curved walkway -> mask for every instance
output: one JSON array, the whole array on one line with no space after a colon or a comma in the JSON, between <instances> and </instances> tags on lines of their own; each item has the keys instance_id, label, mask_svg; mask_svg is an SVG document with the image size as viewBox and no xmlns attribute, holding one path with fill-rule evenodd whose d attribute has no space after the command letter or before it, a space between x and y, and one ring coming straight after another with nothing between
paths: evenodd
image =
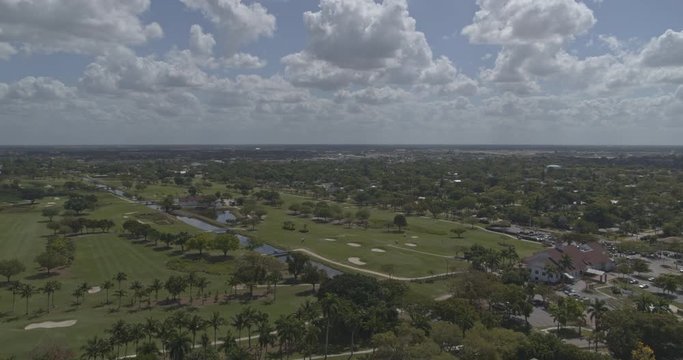
<instances>
[{"instance_id":1,"label":"curved walkway","mask_svg":"<svg viewBox=\"0 0 683 360\"><path fill-rule=\"evenodd\" d=\"M304 253L319 260L326 262L333 265L350 269L355 271L369 274L384 278L396 280L401 281L414 281L431 279L441 277L463 273L463 271L459 271L453 272L443 273L420 277L401 277L375 271L356 267L352 266L339 262L326 258L311 251L306 249L295 249L291 251L294 251Z\"/></svg>"},{"instance_id":2,"label":"curved walkway","mask_svg":"<svg viewBox=\"0 0 683 360\"><path fill-rule=\"evenodd\" d=\"M413 249L392 245L386 245L389 247L395 248L401 250L413 252L422 254L432 256L450 259L454 259L456 257L454 256L441 255L428 252L425 252Z\"/></svg>"}]
</instances>

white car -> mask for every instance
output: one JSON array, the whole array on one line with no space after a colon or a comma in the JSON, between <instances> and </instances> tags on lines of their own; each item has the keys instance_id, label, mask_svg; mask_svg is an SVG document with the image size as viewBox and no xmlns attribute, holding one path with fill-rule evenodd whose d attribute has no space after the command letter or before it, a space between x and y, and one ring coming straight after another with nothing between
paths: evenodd
<instances>
[{"instance_id":1,"label":"white car","mask_svg":"<svg viewBox=\"0 0 683 360\"><path fill-rule=\"evenodd\" d=\"M645 289L649 288L649 285L645 284L642 284L638 286L640 287L638 288Z\"/></svg>"}]
</instances>

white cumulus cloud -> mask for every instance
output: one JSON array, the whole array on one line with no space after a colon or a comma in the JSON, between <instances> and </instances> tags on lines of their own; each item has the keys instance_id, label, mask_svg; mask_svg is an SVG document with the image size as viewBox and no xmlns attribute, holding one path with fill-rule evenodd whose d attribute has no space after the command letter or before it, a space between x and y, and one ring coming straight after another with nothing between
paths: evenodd
<instances>
[{"instance_id":1,"label":"white cumulus cloud","mask_svg":"<svg viewBox=\"0 0 683 360\"><path fill-rule=\"evenodd\" d=\"M139 17L150 8L150 0L0 0L0 43L10 43L13 47L29 52L55 52L99 54L114 48L125 46L140 45L164 35L159 23L143 23Z\"/></svg>"},{"instance_id":2,"label":"white cumulus cloud","mask_svg":"<svg viewBox=\"0 0 683 360\"><path fill-rule=\"evenodd\" d=\"M241 46L254 41L263 36L269 37L272 36L276 28L276 19L264 6L257 2L246 4L239 0L181 0L188 8L199 11L208 19L212 22L218 31L215 34L222 47L225 54L229 56L237 52Z\"/></svg>"}]
</instances>

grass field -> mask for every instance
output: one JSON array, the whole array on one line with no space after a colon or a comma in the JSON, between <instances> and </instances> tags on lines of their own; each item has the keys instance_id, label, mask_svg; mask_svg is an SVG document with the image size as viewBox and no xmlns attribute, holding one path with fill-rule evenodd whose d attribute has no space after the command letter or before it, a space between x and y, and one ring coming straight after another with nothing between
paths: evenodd
<instances>
[{"instance_id":1,"label":"grass field","mask_svg":"<svg viewBox=\"0 0 683 360\"><path fill-rule=\"evenodd\" d=\"M137 307L125 306L118 312L115 305L104 306L105 292L85 296L85 302L79 306L73 305L72 291L83 281L94 287L113 277L115 273L122 271L128 274L128 280L123 287L127 289L128 284L136 279L148 285L155 278L163 280L175 272L166 265L169 261L180 259L194 265L198 262L181 257L170 250L132 242L113 231L107 234L94 234L75 237L76 251L74 264L49 278L62 282L62 289L55 294L55 307L50 314L45 313L47 297L39 292L29 300L30 315L25 315L25 301L17 296L14 314L12 310L12 293L0 287L0 338L2 342L0 357L13 354L25 359L25 354L36 345L51 341L62 342L78 349L86 339L95 335L104 335L104 329L120 318L130 322L140 321L149 316L159 319L167 317L173 306L155 306L150 310L137 311ZM0 258L18 258L27 266L27 270L16 279L40 287L48 280L43 276L34 261L35 256L43 250L49 232L40 213L47 202L55 202L57 207L64 199L45 198L35 205L5 208L0 213ZM88 216L92 218L109 218L114 220L119 228L125 216L131 217L153 211L144 206L126 202L108 194L99 194L99 207ZM265 299L253 300L252 305L265 311L274 316L291 312L306 299L308 287L284 287L278 290L278 299L273 305L267 305ZM213 294L229 291L225 282L231 269L232 261L211 264L217 274L205 274L211 284L207 291ZM223 305L213 303L214 297L210 296L206 306L200 306L200 301L195 300L198 313L206 315L213 311L220 311L226 318L237 312L244 306L236 301ZM52 329L23 330L26 325L39 322L78 320L76 325L68 328ZM197 231L193 228L176 221L169 225L151 225L164 231ZM166 298L162 289L160 299ZM124 298L124 305L130 301Z\"/></svg>"},{"instance_id":2,"label":"grass field","mask_svg":"<svg viewBox=\"0 0 683 360\"><path fill-rule=\"evenodd\" d=\"M304 248L330 259L351 265L349 258L356 257L367 264L359 267L382 272L392 269L393 275L409 277L415 277L446 272L447 266L449 271L464 269L466 264L453 258L460 249L476 244L499 249L507 245L514 245L520 256L525 257L543 248L540 244L523 241L478 229L469 229L461 238L457 238L448 231L459 224L444 220L422 217L408 217L408 228L401 233L387 230L384 224L392 219L395 214L387 210L371 209L371 226L367 229L355 226L350 228L344 225L318 224L309 219L288 215L287 209L290 204L311 199L286 194L282 194L284 204L279 208L267 208L268 213L265 220L256 227L256 231L246 231L245 234L252 236L263 242L289 249ZM305 233L283 230L282 225L285 220L293 221L300 230L305 223L310 232ZM345 211L356 211L354 204L341 204ZM348 243L360 244L360 247L351 247ZM372 248L386 251L373 253Z\"/></svg>"},{"instance_id":3,"label":"grass field","mask_svg":"<svg viewBox=\"0 0 683 360\"><path fill-rule=\"evenodd\" d=\"M384 224L392 220L395 213L385 210L372 208L369 229L354 227L350 229L342 225L319 224L308 219L287 215L289 205L296 202L315 201L309 198L291 194L282 193L283 205L279 208L267 207L268 213L265 220L253 232L244 227L240 232L261 242L287 249L307 249L331 260L365 269L406 277L417 277L463 269L467 266L464 262L452 259L456 255L462 255L462 249L477 244L498 249L512 244L522 258L542 249L540 244L518 240L476 228L468 230L462 238L457 238L449 231L454 227L464 225L441 219L413 216L408 218L409 227L402 233L388 232ZM148 199L160 199L167 195L177 196L185 194L186 189L172 184L166 185L150 185L139 191L132 191ZM309 233L283 230L282 225L285 220L293 221L300 230L306 223ZM205 194L226 190L225 184L212 183L211 187L201 189ZM113 186L120 186L121 182L115 179L97 179L101 182ZM340 203L344 210L354 212L358 209L354 204ZM360 259L366 265L355 265L348 260L355 257ZM361 247L351 247L347 243L358 243ZM371 251L373 248L385 250L384 253ZM334 243L325 239L335 239Z\"/></svg>"}]
</instances>

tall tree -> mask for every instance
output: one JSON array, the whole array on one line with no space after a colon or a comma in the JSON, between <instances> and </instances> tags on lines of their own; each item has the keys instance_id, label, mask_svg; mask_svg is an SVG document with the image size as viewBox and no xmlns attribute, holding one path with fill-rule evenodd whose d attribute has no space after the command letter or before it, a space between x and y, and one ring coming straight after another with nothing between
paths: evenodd
<instances>
[{"instance_id":1,"label":"tall tree","mask_svg":"<svg viewBox=\"0 0 683 360\"><path fill-rule=\"evenodd\" d=\"M291 252L286 259L287 267L288 267L288 271L294 278L296 282L299 276L305 269L308 264L310 264L310 259L305 255L301 253L295 252Z\"/></svg>"},{"instance_id":2,"label":"tall tree","mask_svg":"<svg viewBox=\"0 0 683 360\"><path fill-rule=\"evenodd\" d=\"M239 239L235 235L227 233L217 235L214 239L212 247L223 252L223 256L226 257L228 252L237 250L239 247Z\"/></svg>"},{"instance_id":3,"label":"tall tree","mask_svg":"<svg viewBox=\"0 0 683 360\"><path fill-rule=\"evenodd\" d=\"M225 324L225 319L221 316L219 312L214 311L208 321L209 325L213 328L214 334L214 345L217 345L217 333L219 328Z\"/></svg>"},{"instance_id":4,"label":"tall tree","mask_svg":"<svg viewBox=\"0 0 683 360\"><path fill-rule=\"evenodd\" d=\"M609 310L606 305L606 301L596 298L589 305L587 312L590 318L594 323L596 329L601 329L600 319L605 315Z\"/></svg>"},{"instance_id":5,"label":"tall tree","mask_svg":"<svg viewBox=\"0 0 683 360\"><path fill-rule=\"evenodd\" d=\"M26 269L23 263L21 263L18 259L14 258L15 259L0 260L0 274L6 278L6 283L10 283L12 275L13 277L25 271Z\"/></svg>"},{"instance_id":6,"label":"tall tree","mask_svg":"<svg viewBox=\"0 0 683 360\"><path fill-rule=\"evenodd\" d=\"M402 228L406 227L408 224L406 218L403 214L396 214L393 220L393 224L398 227L399 232L403 231L402 230Z\"/></svg>"},{"instance_id":7,"label":"tall tree","mask_svg":"<svg viewBox=\"0 0 683 360\"><path fill-rule=\"evenodd\" d=\"M123 272L119 272L114 276L114 280L116 280L118 284L118 288L120 291L122 284L122 282L127 280L128 278L127 274Z\"/></svg>"},{"instance_id":8,"label":"tall tree","mask_svg":"<svg viewBox=\"0 0 683 360\"><path fill-rule=\"evenodd\" d=\"M34 285L28 284L23 284L20 289L20 296L25 299L26 299L26 310L25 314L28 315L29 313L29 302L30 298L34 295L36 289Z\"/></svg>"},{"instance_id":9,"label":"tall tree","mask_svg":"<svg viewBox=\"0 0 683 360\"><path fill-rule=\"evenodd\" d=\"M42 292L47 295L47 312L50 313L50 309L55 305L50 301L53 297L55 292L59 290L61 287L61 283L55 280L51 280L47 282L44 285L41 289Z\"/></svg>"},{"instance_id":10,"label":"tall tree","mask_svg":"<svg viewBox=\"0 0 683 360\"><path fill-rule=\"evenodd\" d=\"M109 304L110 303L109 298L109 292L113 287L114 285L112 281L108 280L107 280L102 283L101 287L105 292L105 304Z\"/></svg>"}]
</instances>

